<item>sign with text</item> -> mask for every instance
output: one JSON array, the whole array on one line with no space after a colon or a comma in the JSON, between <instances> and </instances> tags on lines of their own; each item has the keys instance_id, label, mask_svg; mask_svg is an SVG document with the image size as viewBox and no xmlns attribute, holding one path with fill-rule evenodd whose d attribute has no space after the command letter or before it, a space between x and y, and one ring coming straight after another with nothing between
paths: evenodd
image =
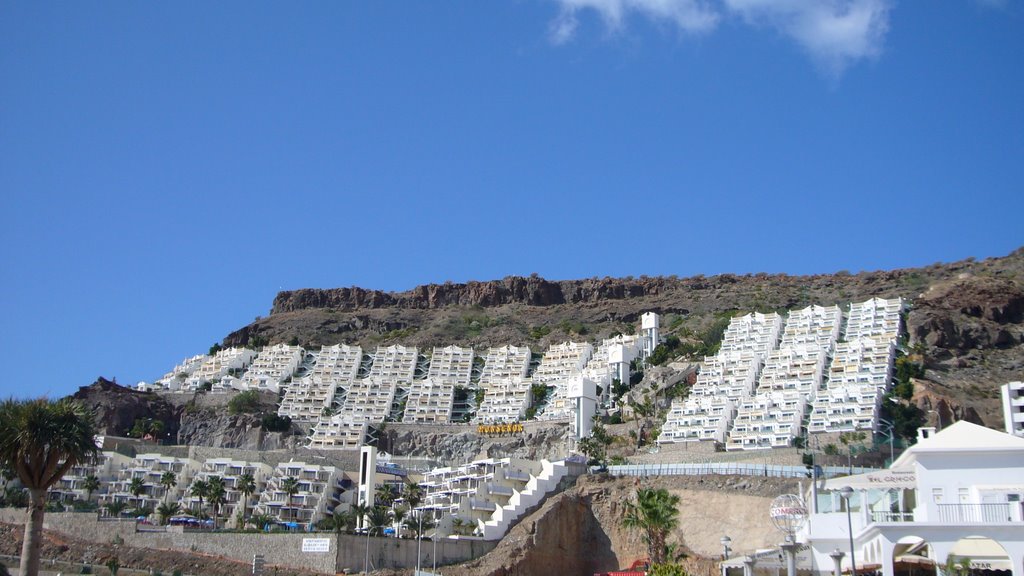
<instances>
[{"instance_id":1,"label":"sign with text","mask_svg":"<svg viewBox=\"0 0 1024 576\"><path fill-rule=\"evenodd\" d=\"M329 538L303 538L302 545L302 552L306 553L329 552L331 539Z\"/></svg>"}]
</instances>

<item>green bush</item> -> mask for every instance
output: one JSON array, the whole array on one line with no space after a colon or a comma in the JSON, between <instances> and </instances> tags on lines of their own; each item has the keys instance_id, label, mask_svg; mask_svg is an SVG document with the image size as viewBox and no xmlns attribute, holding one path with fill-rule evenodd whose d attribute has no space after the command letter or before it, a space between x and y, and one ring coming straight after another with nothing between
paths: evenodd
<instances>
[{"instance_id":1,"label":"green bush","mask_svg":"<svg viewBox=\"0 0 1024 576\"><path fill-rule=\"evenodd\" d=\"M229 413L233 414L250 413L248 414L258 413L260 410L260 402L258 393L254 390L249 390L241 392L232 398L228 403L228 407Z\"/></svg>"},{"instance_id":2,"label":"green bush","mask_svg":"<svg viewBox=\"0 0 1024 576\"><path fill-rule=\"evenodd\" d=\"M287 416L280 416L276 414L267 414L262 417L261 426L264 430L271 432L283 432L289 430L291 426L291 419Z\"/></svg>"}]
</instances>

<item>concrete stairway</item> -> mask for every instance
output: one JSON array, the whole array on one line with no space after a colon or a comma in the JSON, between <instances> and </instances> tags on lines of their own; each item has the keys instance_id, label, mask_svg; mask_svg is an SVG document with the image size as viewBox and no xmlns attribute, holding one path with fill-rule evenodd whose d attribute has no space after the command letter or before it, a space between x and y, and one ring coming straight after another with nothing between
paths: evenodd
<instances>
[{"instance_id":1,"label":"concrete stairway","mask_svg":"<svg viewBox=\"0 0 1024 576\"><path fill-rule=\"evenodd\" d=\"M515 490L506 505L497 508L488 521L478 520L478 529L484 540L498 540L502 538L514 521L531 508L544 500L548 494L555 489L569 470L563 461L553 462L542 460L542 470L537 476L532 475L522 491Z\"/></svg>"}]
</instances>

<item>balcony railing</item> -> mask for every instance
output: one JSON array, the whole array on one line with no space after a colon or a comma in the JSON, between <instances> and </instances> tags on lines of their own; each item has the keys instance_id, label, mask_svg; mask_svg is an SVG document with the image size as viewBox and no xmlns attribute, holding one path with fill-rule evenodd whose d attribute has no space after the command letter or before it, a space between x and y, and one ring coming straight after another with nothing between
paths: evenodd
<instances>
[{"instance_id":1,"label":"balcony railing","mask_svg":"<svg viewBox=\"0 0 1024 576\"><path fill-rule=\"evenodd\" d=\"M940 522L957 523L1002 523L1014 521L1010 503L991 503L989 504L938 504Z\"/></svg>"},{"instance_id":2,"label":"balcony railing","mask_svg":"<svg viewBox=\"0 0 1024 576\"><path fill-rule=\"evenodd\" d=\"M899 512L875 511L871 513L872 515L872 522L877 523L889 523L912 522L914 521L914 516L912 512Z\"/></svg>"}]
</instances>

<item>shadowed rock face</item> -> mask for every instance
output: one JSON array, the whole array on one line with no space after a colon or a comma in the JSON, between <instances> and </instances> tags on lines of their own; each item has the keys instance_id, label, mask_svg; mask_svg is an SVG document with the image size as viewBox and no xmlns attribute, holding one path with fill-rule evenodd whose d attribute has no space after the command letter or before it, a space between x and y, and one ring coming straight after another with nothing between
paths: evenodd
<instances>
[{"instance_id":1,"label":"shadowed rock face","mask_svg":"<svg viewBox=\"0 0 1024 576\"><path fill-rule=\"evenodd\" d=\"M914 303L914 311L909 318L908 329L913 340L925 343L931 351L930 358L939 362L960 355L969 350L982 348L1008 348L1024 342L1024 287L1008 279L970 276L935 285Z\"/></svg>"},{"instance_id":2,"label":"shadowed rock face","mask_svg":"<svg viewBox=\"0 0 1024 576\"><path fill-rule=\"evenodd\" d=\"M120 436L126 436L137 419L150 418L164 423L164 435L168 438L176 438L181 410L155 394L139 392L121 386L100 376L92 385L82 387L71 397L94 413L100 434Z\"/></svg>"}]
</instances>

